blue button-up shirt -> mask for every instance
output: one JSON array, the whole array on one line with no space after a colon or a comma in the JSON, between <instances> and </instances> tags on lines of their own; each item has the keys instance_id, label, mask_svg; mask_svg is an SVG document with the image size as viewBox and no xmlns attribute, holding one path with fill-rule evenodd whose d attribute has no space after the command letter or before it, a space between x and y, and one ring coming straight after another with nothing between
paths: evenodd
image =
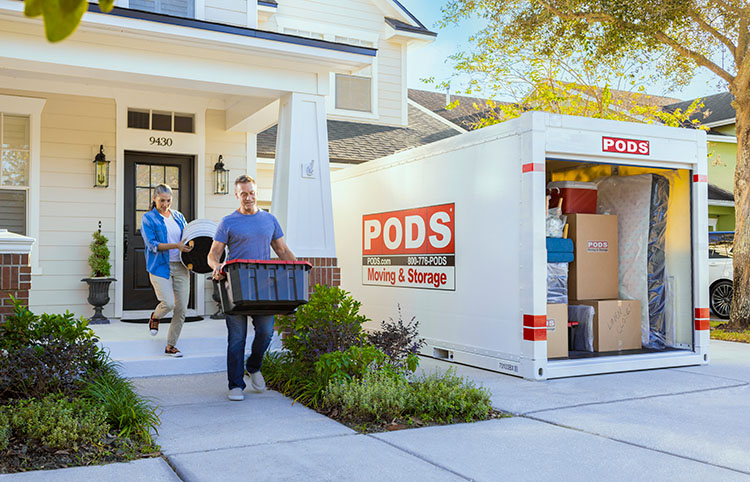
<instances>
[{"instance_id":1,"label":"blue button-up shirt","mask_svg":"<svg viewBox=\"0 0 750 482\"><path fill-rule=\"evenodd\" d=\"M153 275L168 279L170 278L169 257L169 250L159 251L157 246L161 243L168 243L166 224L163 217L155 207L152 210L144 214L142 218L141 233L145 246L146 267L148 272ZM186 223L184 216L178 211L169 209L173 217L180 228L181 236L184 230Z\"/></svg>"}]
</instances>

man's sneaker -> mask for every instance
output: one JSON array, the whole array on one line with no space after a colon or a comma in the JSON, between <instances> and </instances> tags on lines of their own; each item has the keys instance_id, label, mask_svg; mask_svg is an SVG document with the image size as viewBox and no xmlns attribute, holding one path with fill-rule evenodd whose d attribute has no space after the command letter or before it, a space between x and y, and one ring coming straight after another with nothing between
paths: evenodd
<instances>
[{"instance_id":1,"label":"man's sneaker","mask_svg":"<svg viewBox=\"0 0 750 482\"><path fill-rule=\"evenodd\" d=\"M231 388L228 392L227 398L231 401L244 401L244 396L243 391L240 387Z\"/></svg>"},{"instance_id":2,"label":"man's sneaker","mask_svg":"<svg viewBox=\"0 0 750 482\"><path fill-rule=\"evenodd\" d=\"M181 357L183 356L181 352L176 347L169 345L167 345L165 349L165 355L177 358L177 357Z\"/></svg>"},{"instance_id":3,"label":"man's sneaker","mask_svg":"<svg viewBox=\"0 0 750 482\"><path fill-rule=\"evenodd\" d=\"M250 374L251 386L255 392L260 393L266 390L266 386L265 381L260 371L255 372Z\"/></svg>"},{"instance_id":4,"label":"man's sneaker","mask_svg":"<svg viewBox=\"0 0 750 482\"><path fill-rule=\"evenodd\" d=\"M154 317L154 313L152 311L152 313L149 320L149 328L151 336L156 336L158 332L159 324L160 320Z\"/></svg>"}]
</instances>

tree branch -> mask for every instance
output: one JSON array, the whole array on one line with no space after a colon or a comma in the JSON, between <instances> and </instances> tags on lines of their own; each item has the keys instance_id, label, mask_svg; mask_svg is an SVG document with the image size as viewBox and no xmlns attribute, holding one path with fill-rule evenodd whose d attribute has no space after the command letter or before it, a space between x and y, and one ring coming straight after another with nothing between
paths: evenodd
<instances>
[{"instance_id":1,"label":"tree branch","mask_svg":"<svg viewBox=\"0 0 750 482\"><path fill-rule=\"evenodd\" d=\"M679 53L693 60L699 65L707 68L730 84L733 82L734 78L730 73L723 69L700 53L696 52L685 47L677 41L662 32L657 31L653 34L655 39L669 46Z\"/></svg>"},{"instance_id":2,"label":"tree branch","mask_svg":"<svg viewBox=\"0 0 750 482\"><path fill-rule=\"evenodd\" d=\"M732 55L736 60L737 51L735 46L731 40L717 30L712 26L694 10L690 10L688 14L703 30L713 36L727 47Z\"/></svg>"},{"instance_id":3,"label":"tree branch","mask_svg":"<svg viewBox=\"0 0 750 482\"><path fill-rule=\"evenodd\" d=\"M738 35L737 50L735 57L735 62L739 71L748 53L748 45L750 33L748 26L748 18L750 15L750 8L748 12L740 17L740 23Z\"/></svg>"}]
</instances>

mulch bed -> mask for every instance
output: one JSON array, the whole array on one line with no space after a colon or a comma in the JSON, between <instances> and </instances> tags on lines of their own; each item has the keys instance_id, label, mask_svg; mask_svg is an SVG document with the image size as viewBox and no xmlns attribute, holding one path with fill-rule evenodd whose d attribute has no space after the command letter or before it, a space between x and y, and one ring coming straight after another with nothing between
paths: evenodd
<instances>
[{"instance_id":1,"label":"mulch bed","mask_svg":"<svg viewBox=\"0 0 750 482\"><path fill-rule=\"evenodd\" d=\"M720 323L712 322L711 331L711 338L716 340L729 341L743 343L750 343L750 330L742 329L728 329L728 323Z\"/></svg>"},{"instance_id":2,"label":"mulch bed","mask_svg":"<svg viewBox=\"0 0 750 482\"><path fill-rule=\"evenodd\" d=\"M161 456L161 452L147 453L139 453L126 442L116 437L109 437L99 446L80 447L77 451L53 450L38 446L31 446L12 437L7 449L0 453L0 474L23 472L35 470L48 470L80 466L97 465L119 462L127 462L137 458L148 458Z\"/></svg>"}]
</instances>

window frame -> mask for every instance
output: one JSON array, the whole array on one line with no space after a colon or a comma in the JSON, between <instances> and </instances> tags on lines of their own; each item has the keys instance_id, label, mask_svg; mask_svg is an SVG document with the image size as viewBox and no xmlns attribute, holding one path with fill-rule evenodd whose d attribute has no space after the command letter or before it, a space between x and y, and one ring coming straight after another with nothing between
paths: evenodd
<instances>
[{"instance_id":1,"label":"window frame","mask_svg":"<svg viewBox=\"0 0 750 482\"><path fill-rule=\"evenodd\" d=\"M35 245L31 252L30 263L32 270L32 274L42 274L42 269L39 262L40 202L41 150L41 114L46 102L45 98L24 97L0 94L0 112L11 115L29 116L29 150L28 183L27 187L9 186L2 188L21 189L26 190L26 236L35 239Z\"/></svg>"}]
</instances>

